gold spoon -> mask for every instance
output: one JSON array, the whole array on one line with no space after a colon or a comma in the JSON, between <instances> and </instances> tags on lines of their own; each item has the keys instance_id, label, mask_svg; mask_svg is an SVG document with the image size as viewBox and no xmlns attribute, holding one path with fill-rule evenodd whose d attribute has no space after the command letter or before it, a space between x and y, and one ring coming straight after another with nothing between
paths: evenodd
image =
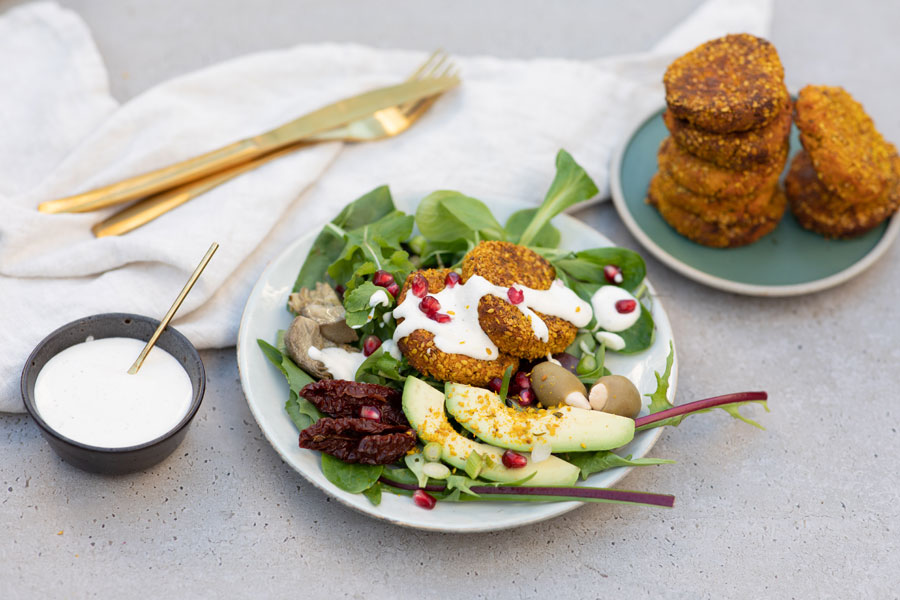
<instances>
[{"instance_id":1,"label":"gold spoon","mask_svg":"<svg viewBox=\"0 0 900 600\"><path fill-rule=\"evenodd\" d=\"M142 365L148 354L155 344L194 285L216 251L219 246L214 241L173 303L155 331L135 361L128 370L128 374L136 374Z\"/></svg>"}]
</instances>

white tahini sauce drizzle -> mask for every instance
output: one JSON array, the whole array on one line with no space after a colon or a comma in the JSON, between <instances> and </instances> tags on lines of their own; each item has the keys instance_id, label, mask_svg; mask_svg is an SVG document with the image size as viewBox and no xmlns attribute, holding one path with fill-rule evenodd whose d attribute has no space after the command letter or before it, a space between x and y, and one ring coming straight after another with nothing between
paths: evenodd
<instances>
[{"instance_id":1,"label":"white tahini sauce drizzle","mask_svg":"<svg viewBox=\"0 0 900 600\"><path fill-rule=\"evenodd\" d=\"M445 353L460 354L482 360L495 360L498 356L498 348L482 330L478 318L478 305L481 298L487 295L492 295L510 303L507 293L509 288L493 284L479 275L474 275L463 284L447 287L433 295L439 302L441 307L439 312L451 316L448 322L440 323L430 318L418 308L421 299L408 292L403 302L392 312L395 319L405 319L397 327L392 337L397 342L419 328L432 333L436 347ZM577 327L584 327L590 322L592 315L591 307L558 279L546 290L538 290L519 285L513 286L523 292L523 301L515 306L530 320L535 336L545 342L549 339L549 330L544 322L534 311L567 320Z\"/></svg>"},{"instance_id":2,"label":"white tahini sauce drizzle","mask_svg":"<svg viewBox=\"0 0 900 600\"><path fill-rule=\"evenodd\" d=\"M373 308L380 305L387 306L390 304L390 300L385 290L381 289L376 291L370 296L369 301L369 306Z\"/></svg>"},{"instance_id":3,"label":"white tahini sauce drizzle","mask_svg":"<svg viewBox=\"0 0 900 600\"><path fill-rule=\"evenodd\" d=\"M625 340L618 334L606 331L599 331L594 334L598 342L605 343L607 349L614 351L619 351L625 348L626 344Z\"/></svg>"},{"instance_id":4,"label":"white tahini sauce drizzle","mask_svg":"<svg viewBox=\"0 0 900 600\"><path fill-rule=\"evenodd\" d=\"M623 331L631 327L640 317L642 307L639 301L625 289L612 285L607 285L598 289L591 298L591 303L597 324L603 329L610 332L616 332ZM615 306L618 301L631 299L636 301L636 308L629 313L619 313Z\"/></svg>"},{"instance_id":5,"label":"white tahini sauce drizzle","mask_svg":"<svg viewBox=\"0 0 900 600\"><path fill-rule=\"evenodd\" d=\"M91 340L67 348L49 360L40 371L36 380L34 392L37 411L50 427L70 439L89 445L111 448L121 448L149 442L168 432L184 418L192 402L193 392L191 380L181 364L170 354L158 346L152 349L136 375L126 373L146 342L130 338L106 338L95 340Z\"/></svg>"},{"instance_id":6,"label":"white tahini sauce drizzle","mask_svg":"<svg viewBox=\"0 0 900 600\"><path fill-rule=\"evenodd\" d=\"M399 360L402 358L402 354L396 342L392 339L382 341L382 347L384 350L384 352L390 355L397 360Z\"/></svg>"},{"instance_id":7,"label":"white tahini sauce drizzle","mask_svg":"<svg viewBox=\"0 0 900 600\"><path fill-rule=\"evenodd\" d=\"M315 360L322 362L327 370L335 380L345 380L354 381L357 371L366 358L362 352L351 352L339 347L334 347L321 349L311 346L307 352L309 357Z\"/></svg>"}]
</instances>

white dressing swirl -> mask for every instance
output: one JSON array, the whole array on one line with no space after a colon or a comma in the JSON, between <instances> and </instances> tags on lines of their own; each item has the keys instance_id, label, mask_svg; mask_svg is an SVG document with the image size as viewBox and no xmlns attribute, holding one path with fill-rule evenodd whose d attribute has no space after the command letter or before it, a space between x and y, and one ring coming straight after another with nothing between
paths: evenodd
<instances>
[{"instance_id":1,"label":"white dressing swirl","mask_svg":"<svg viewBox=\"0 0 900 600\"><path fill-rule=\"evenodd\" d=\"M418 307L422 299L408 292L405 299L392 313L396 319L405 319L396 328L393 338L397 342L419 328L434 334L434 345L443 352L463 355L482 360L496 360L499 353L498 348L482 330L478 318L478 305L481 298L488 295L493 295L517 307L530 321L535 336L545 343L549 338L549 328L535 311L567 320L577 327L584 327L590 322L592 315L591 306L580 298L559 279L555 280L547 290L538 290L519 285L512 286L522 292L523 301L515 305L508 298L509 288L493 284L481 276L473 275L466 283L447 287L433 295L440 304L440 312L449 316L449 321L440 323L430 317Z\"/></svg>"}]
</instances>

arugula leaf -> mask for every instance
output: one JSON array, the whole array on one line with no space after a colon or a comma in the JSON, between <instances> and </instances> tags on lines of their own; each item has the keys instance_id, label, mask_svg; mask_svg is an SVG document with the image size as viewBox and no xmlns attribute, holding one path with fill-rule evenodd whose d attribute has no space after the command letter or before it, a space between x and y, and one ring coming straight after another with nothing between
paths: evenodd
<instances>
[{"instance_id":1,"label":"arugula leaf","mask_svg":"<svg viewBox=\"0 0 900 600\"><path fill-rule=\"evenodd\" d=\"M597 194L599 190L583 168L577 164L570 154L564 150L560 150L557 155L556 162L557 173L547 193L543 202L537 210L532 220L519 238L518 243L527 246L532 244L546 224L555 216L573 205L591 198Z\"/></svg>"},{"instance_id":2,"label":"arugula leaf","mask_svg":"<svg viewBox=\"0 0 900 600\"><path fill-rule=\"evenodd\" d=\"M510 241L516 242L534 218L538 208L520 210L512 214L506 222L505 228ZM556 248L559 244L561 240L561 235L558 229L548 222L543 225L532 241L532 245L548 248Z\"/></svg>"},{"instance_id":3,"label":"arugula leaf","mask_svg":"<svg viewBox=\"0 0 900 600\"><path fill-rule=\"evenodd\" d=\"M343 303L346 313L345 319L348 326L352 328L359 328L380 316L379 312L383 313L385 309L390 310L393 300L383 287L375 286L371 281L366 281L357 287L345 294ZM369 305L372 295L379 292L388 297L388 306L380 304L376 307ZM384 310L378 311L374 310L380 307Z\"/></svg>"},{"instance_id":4,"label":"arugula leaf","mask_svg":"<svg viewBox=\"0 0 900 600\"><path fill-rule=\"evenodd\" d=\"M669 352L667 356L665 369L662 375L655 371L654 373L657 381L657 388L652 394L644 394L650 398L649 412L652 414L672 407L673 405L668 399L667 395L669 386L669 381L674 360L674 343L670 341L669 348Z\"/></svg>"},{"instance_id":5,"label":"arugula leaf","mask_svg":"<svg viewBox=\"0 0 900 600\"><path fill-rule=\"evenodd\" d=\"M632 459L632 454L622 457L610 451L598 451L594 452L587 452L571 453L566 456L566 460L581 469L581 478L585 479L592 474L616 467L629 466L640 466L660 464L670 464L676 462L671 460L651 458L644 458Z\"/></svg>"},{"instance_id":6,"label":"arugula leaf","mask_svg":"<svg viewBox=\"0 0 900 600\"><path fill-rule=\"evenodd\" d=\"M346 463L326 453L322 453L321 464L323 473L330 482L340 489L352 493L360 493L370 488L377 482L383 471L383 465L367 465L355 463Z\"/></svg>"},{"instance_id":7,"label":"arugula leaf","mask_svg":"<svg viewBox=\"0 0 900 600\"><path fill-rule=\"evenodd\" d=\"M476 243L482 239L502 240L507 238L504 229L496 220L490 210L483 202L454 191L436 191L425 197L418 206L415 219L421 233L431 242L454 242L460 240L468 240Z\"/></svg>"},{"instance_id":8,"label":"arugula leaf","mask_svg":"<svg viewBox=\"0 0 900 600\"><path fill-rule=\"evenodd\" d=\"M382 496L382 487L380 482L376 481L373 485L366 489L361 492L372 504L376 506L380 505Z\"/></svg>"},{"instance_id":9,"label":"arugula leaf","mask_svg":"<svg viewBox=\"0 0 900 600\"><path fill-rule=\"evenodd\" d=\"M314 289L316 282L325 280L327 268L340 256L346 244L344 237L326 226L316 238L294 284L292 291L296 292L302 288ZM330 223L341 229L354 229L377 220L395 210L388 186L380 186L347 205Z\"/></svg>"}]
</instances>

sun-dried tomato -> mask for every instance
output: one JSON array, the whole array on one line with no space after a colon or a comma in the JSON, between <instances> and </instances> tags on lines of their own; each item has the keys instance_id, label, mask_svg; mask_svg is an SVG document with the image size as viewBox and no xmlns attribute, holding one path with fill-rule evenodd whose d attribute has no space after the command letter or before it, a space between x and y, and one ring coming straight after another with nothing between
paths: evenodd
<instances>
[{"instance_id":1,"label":"sun-dried tomato","mask_svg":"<svg viewBox=\"0 0 900 600\"><path fill-rule=\"evenodd\" d=\"M342 417L353 418L361 416L362 407L373 406L380 410L382 422L410 427L401 407L401 395L398 390L382 385L342 380L325 379L306 385L298 394L312 403L322 412L330 416L338 418Z\"/></svg>"},{"instance_id":2,"label":"sun-dried tomato","mask_svg":"<svg viewBox=\"0 0 900 600\"><path fill-rule=\"evenodd\" d=\"M315 424L301 431L298 445L302 448L322 451L349 463L359 463L375 465L393 464L415 446L416 440L415 432L408 427L361 418L332 418L326 417L318 420Z\"/></svg>"}]
</instances>

